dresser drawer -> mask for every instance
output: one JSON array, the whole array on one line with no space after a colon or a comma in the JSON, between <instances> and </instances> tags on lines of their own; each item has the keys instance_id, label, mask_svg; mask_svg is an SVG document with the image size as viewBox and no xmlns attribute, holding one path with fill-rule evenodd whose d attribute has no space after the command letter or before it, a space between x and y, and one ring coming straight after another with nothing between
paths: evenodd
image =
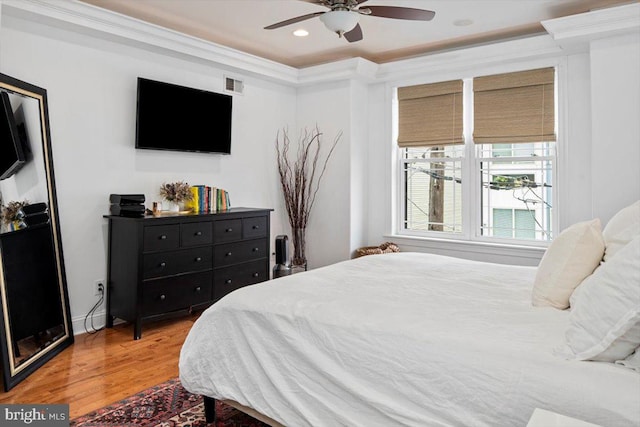
<instances>
[{"instance_id":1,"label":"dresser drawer","mask_svg":"<svg viewBox=\"0 0 640 427\"><path fill-rule=\"evenodd\" d=\"M170 278L146 281L143 284L143 301L142 308L143 316L158 314L181 309L185 309L191 306L211 301L212 297L212 272L207 272L191 274Z\"/></svg>"},{"instance_id":2,"label":"dresser drawer","mask_svg":"<svg viewBox=\"0 0 640 427\"><path fill-rule=\"evenodd\" d=\"M267 260L260 260L215 270L214 275L214 289L213 296L216 300L238 288L248 285L258 283L269 279L268 272L268 264Z\"/></svg>"},{"instance_id":3,"label":"dresser drawer","mask_svg":"<svg viewBox=\"0 0 640 427\"><path fill-rule=\"evenodd\" d=\"M226 266L253 260L264 258L268 256L267 249L267 239L258 239L256 240L245 241L220 245L216 245L214 248L214 266L219 267Z\"/></svg>"},{"instance_id":4,"label":"dresser drawer","mask_svg":"<svg viewBox=\"0 0 640 427\"><path fill-rule=\"evenodd\" d=\"M180 225L180 243L182 247L212 244L212 227L211 222L196 222L194 223L186 223Z\"/></svg>"},{"instance_id":5,"label":"dresser drawer","mask_svg":"<svg viewBox=\"0 0 640 427\"><path fill-rule=\"evenodd\" d=\"M145 252L164 250L175 249L179 248L179 224L169 225L148 226L144 227L144 245L143 247Z\"/></svg>"},{"instance_id":6,"label":"dresser drawer","mask_svg":"<svg viewBox=\"0 0 640 427\"><path fill-rule=\"evenodd\" d=\"M243 238L246 239L262 237L265 237L267 232L267 217L253 217L251 218L244 218L242 221Z\"/></svg>"},{"instance_id":7,"label":"dresser drawer","mask_svg":"<svg viewBox=\"0 0 640 427\"><path fill-rule=\"evenodd\" d=\"M232 220L223 220L214 222L214 243L221 243L241 240L242 236L242 219L234 219Z\"/></svg>"},{"instance_id":8,"label":"dresser drawer","mask_svg":"<svg viewBox=\"0 0 640 427\"><path fill-rule=\"evenodd\" d=\"M146 279L169 276L181 273L186 273L207 270L212 268L212 247L208 247L196 248L148 254L143 255L143 278Z\"/></svg>"}]
</instances>

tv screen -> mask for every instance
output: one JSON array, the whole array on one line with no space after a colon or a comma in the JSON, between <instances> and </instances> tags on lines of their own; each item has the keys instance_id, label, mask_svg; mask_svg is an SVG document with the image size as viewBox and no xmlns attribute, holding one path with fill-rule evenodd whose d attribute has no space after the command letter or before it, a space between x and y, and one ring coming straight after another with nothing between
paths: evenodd
<instances>
[{"instance_id":1,"label":"tv screen","mask_svg":"<svg viewBox=\"0 0 640 427\"><path fill-rule=\"evenodd\" d=\"M26 157L22 145L18 129L8 94L5 92L0 92L1 101L0 112L0 181L13 176L26 162Z\"/></svg>"},{"instance_id":2,"label":"tv screen","mask_svg":"<svg viewBox=\"0 0 640 427\"><path fill-rule=\"evenodd\" d=\"M230 154L231 138L232 96L185 87L138 77L137 102L136 148L143 149L168 150L181 151Z\"/></svg>"}]
</instances>

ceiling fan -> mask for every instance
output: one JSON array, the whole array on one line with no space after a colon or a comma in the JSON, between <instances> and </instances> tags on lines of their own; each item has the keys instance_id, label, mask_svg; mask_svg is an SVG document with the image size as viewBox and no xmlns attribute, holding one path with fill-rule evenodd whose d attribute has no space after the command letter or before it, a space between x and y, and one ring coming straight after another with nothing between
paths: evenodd
<instances>
[{"instance_id":1,"label":"ceiling fan","mask_svg":"<svg viewBox=\"0 0 640 427\"><path fill-rule=\"evenodd\" d=\"M372 6L358 7L368 0L302 0L304 1L321 5L331 9L328 11L324 11L303 15L270 25L263 28L269 30L279 28L296 23L319 16L321 20L328 29L338 34L339 37L344 37L349 42L354 42L362 40L363 36L359 21L360 15L364 15L407 20L430 21L435 15L434 11L413 8L390 6Z\"/></svg>"}]
</instances>

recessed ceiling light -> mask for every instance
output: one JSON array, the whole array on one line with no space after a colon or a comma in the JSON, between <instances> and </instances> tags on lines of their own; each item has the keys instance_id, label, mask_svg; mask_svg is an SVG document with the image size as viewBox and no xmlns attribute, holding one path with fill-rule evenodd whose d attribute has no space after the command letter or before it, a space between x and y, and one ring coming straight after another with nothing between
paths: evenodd
<instances>
[{"instance_id":1,"label":"recessed ceiling light","mask_svg":"<svg viewBox=\"0 0 640 427\"><path fill-rule=\"evenodd\" d=\"M298 29L293 32L294 37L295 36L300 37L305 37L309 35L309 33L307 30L303 29Z\"/></svg>"},{"instance_id":2,"label":"recessed ceiling light","mask_svg":"<svg viewBox=\"0 0 640 427\"><path fill-rule=\"evenodd\" d=\"M457 26L468 26L473 24L473 20L469 19L461 19L453 22L454 25Z\"/></svg>"}]
</instances>

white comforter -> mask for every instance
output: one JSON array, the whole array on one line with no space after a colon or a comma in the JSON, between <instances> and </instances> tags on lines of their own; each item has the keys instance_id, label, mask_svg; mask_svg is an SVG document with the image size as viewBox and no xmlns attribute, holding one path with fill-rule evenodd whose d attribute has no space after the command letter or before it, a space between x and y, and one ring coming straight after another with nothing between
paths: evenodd
<instances>
[{"instance_id":1,"label":"white comforter","mask_svg":"<svg viewBox=\"0 0 640 427\"><path fill-rule=\"evenodd\" d=\"M237 290L206 310L194 325L181 351L180 378L186 390L216 398L234 400L291 427L312 426L525 426L536 406L605 426L640 426L640 375L622 367L604 363L568 361L553 355L553 349L562 343L568 312L555 309L531 307L530 299L535 268L489 264L427 254L403 253L368 256Z\"/></svg>"}]
</instances>

